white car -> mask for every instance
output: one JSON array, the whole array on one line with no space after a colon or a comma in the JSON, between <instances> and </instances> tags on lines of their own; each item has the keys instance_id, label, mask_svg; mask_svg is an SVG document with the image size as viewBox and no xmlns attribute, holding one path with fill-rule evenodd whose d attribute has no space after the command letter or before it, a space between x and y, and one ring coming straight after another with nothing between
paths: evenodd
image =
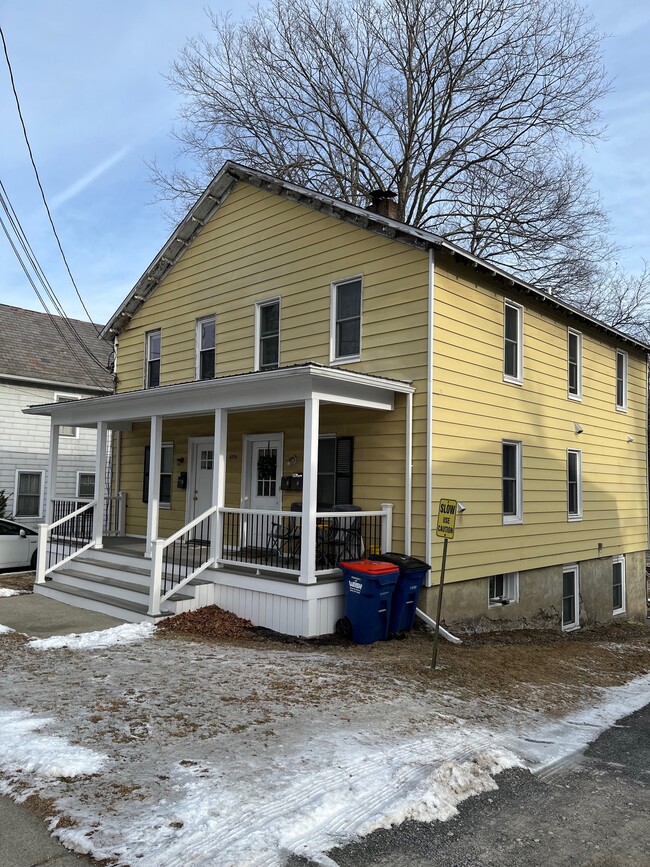
<instances>
[{"instance_id":1,"label":"white car","mask_svg":"<svg viewBox=\"0 0 650 867\"><path fill-rule=\"evenodd\" d=\"M36 569L36 553L38 537L36 531L6 519L0 519L0 569L19 567L30 569Z\"/></svg>"}]
</instances>

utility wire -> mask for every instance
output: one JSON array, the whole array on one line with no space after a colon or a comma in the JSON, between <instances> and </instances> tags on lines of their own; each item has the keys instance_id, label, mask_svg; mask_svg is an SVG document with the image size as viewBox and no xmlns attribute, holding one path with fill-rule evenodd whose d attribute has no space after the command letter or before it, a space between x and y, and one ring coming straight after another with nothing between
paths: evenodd
<instances>
[{"instance_id":1,"label":"utility wire","mask_svg":"<svg viewBox=\"0 0 650 867\"><path fill-rule=\"evenodd\" d=\"M85 304L73 276L56 229L39 175L28 136L16 87L5 38L4 33L0 25L0 36L2 40L4 53L9 72L12 89L26 144L43 202L64 263L75 291L89 320L99 335L101 330L95 325Z\"/></svg>"},{"instance_id":2,"label":"utility wire","mask_svg":"<svg viewBox=\"0 0 650 867\"><path fill-rule=\"evenodd\" d=\"M99 381L95 376L93 372L86 367L86 362L77 354L77 350L68 340L66 336L61 329L56 319L50 312L39 290L21 256L14 242L6 225L0 215L0 226L4 232L14 253L35 293L44 308L54 327L57 331L63 342L68 348L75 359L82 369L83 368L97 386L104 388L105 384Z\"/></svg>"},{"instance_id":3,"label":"utility wire","mask_svg":"<svg viewBox=\"0 0 650 867\"><path fill-rule=\"evenodd\" d=\"M29 242L4 185L0 179L0 203L9 221L10 225L41 285L46 292L58 313L69 329L74 339L78 342L82 349L103 371L106 367L82 339L58 299L37 258ZM46 313L50 312L44 304Z\"/></svg>"}]
</instances>

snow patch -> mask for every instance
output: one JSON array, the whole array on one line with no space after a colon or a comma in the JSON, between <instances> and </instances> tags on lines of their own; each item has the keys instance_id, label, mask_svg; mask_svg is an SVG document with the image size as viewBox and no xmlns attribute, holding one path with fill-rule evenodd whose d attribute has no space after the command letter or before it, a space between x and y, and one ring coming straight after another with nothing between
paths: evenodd
<instances>
[{"instance_id":1,"label":"snow patch","mask_svg":"<svg viewBox=\"0 0 650 867\"><path fill-rule=\"evenodd\" d=\"M152 636L155 631L155 625L151 623L127 623L119 626L104 630L79 634L75 633L62 636L54 636L43 639L32 639L27 643L30 648L38 650L46 650L66 648L73 650L84 649L105 648L116 645L127 645L139 642Z\"/></svg>"},{"instance_id":2,"label":"snow patch","mask_svg":"<svg viewBox=\"0 0 650 867\"><path fill-rule=\"evenodd\" d=\"M7 626L0 624L0 634L1 634L11 633L15 631L11 628Z\"/></svg>"},{"instance_id":3,"label":"snow patch","mask_svg":"<svg viewBox=\"0 0 650 867\"><path fill-rule=\"evenodd\" d=\"M0 587L0 598L4 598L9 597L26 594L32 591L26 590L20 590L5 588Z\"/></svg>"}]
</instances>

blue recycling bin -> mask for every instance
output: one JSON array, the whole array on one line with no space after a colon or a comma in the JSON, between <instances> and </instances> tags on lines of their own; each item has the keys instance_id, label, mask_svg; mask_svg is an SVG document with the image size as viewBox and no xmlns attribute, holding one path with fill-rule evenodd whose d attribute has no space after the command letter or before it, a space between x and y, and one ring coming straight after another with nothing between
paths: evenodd
<instances>
[{"instance_id":1,"label":"blue recycling bin","mask_svg":"<svg viewBox=\"0 0 650 867\"><path fill-rule=\"evenodd\" d=\"M345 594L345 616L351 630L351 637L354 642L360 644L366 644L388 639L392 594L399 575L398 568L388 563L371 560L359 560L338 563L343 573L343 583Z\"/></svg>"},{"instance_id":2,"label":"blue recycling bin","mask_svg":"<svg viewBox=\"0 0 650 867\"><path fill-rule=\"evenodd\" d=\"M372 559L389 564L399 569L399 576L393 593L388 633L392 634L412 631L420 591L427 572L431 569L430 565L418 559L405 554L389 552L378 555L373 555Z\"/></svg>"}]
</instances>

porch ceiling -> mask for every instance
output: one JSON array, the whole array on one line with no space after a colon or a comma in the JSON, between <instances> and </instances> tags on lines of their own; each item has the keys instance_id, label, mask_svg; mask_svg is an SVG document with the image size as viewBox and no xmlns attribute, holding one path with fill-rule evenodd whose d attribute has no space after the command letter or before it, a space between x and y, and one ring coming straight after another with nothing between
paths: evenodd
<instances>
[{"instance_id":1,"label":"porch ceiling","mask_svg":"<svg viewBox=\"0 0 650 867\"><path fill-rule=\"evenodd\" d=\"M26 414L50 416L55 424L94 427L101 421L116 429L153 416L172 417L208 414L218 408L230 410L250 410L302 404L306 399L317 398L326 403L334 403L384 411L393 410L395 393L411 393L415 390L409 382L390 379L309 363L275 370L235 375L196 382L177 384L70 402L32 406L23 410Z\"/></svg>"}]
</instances>

